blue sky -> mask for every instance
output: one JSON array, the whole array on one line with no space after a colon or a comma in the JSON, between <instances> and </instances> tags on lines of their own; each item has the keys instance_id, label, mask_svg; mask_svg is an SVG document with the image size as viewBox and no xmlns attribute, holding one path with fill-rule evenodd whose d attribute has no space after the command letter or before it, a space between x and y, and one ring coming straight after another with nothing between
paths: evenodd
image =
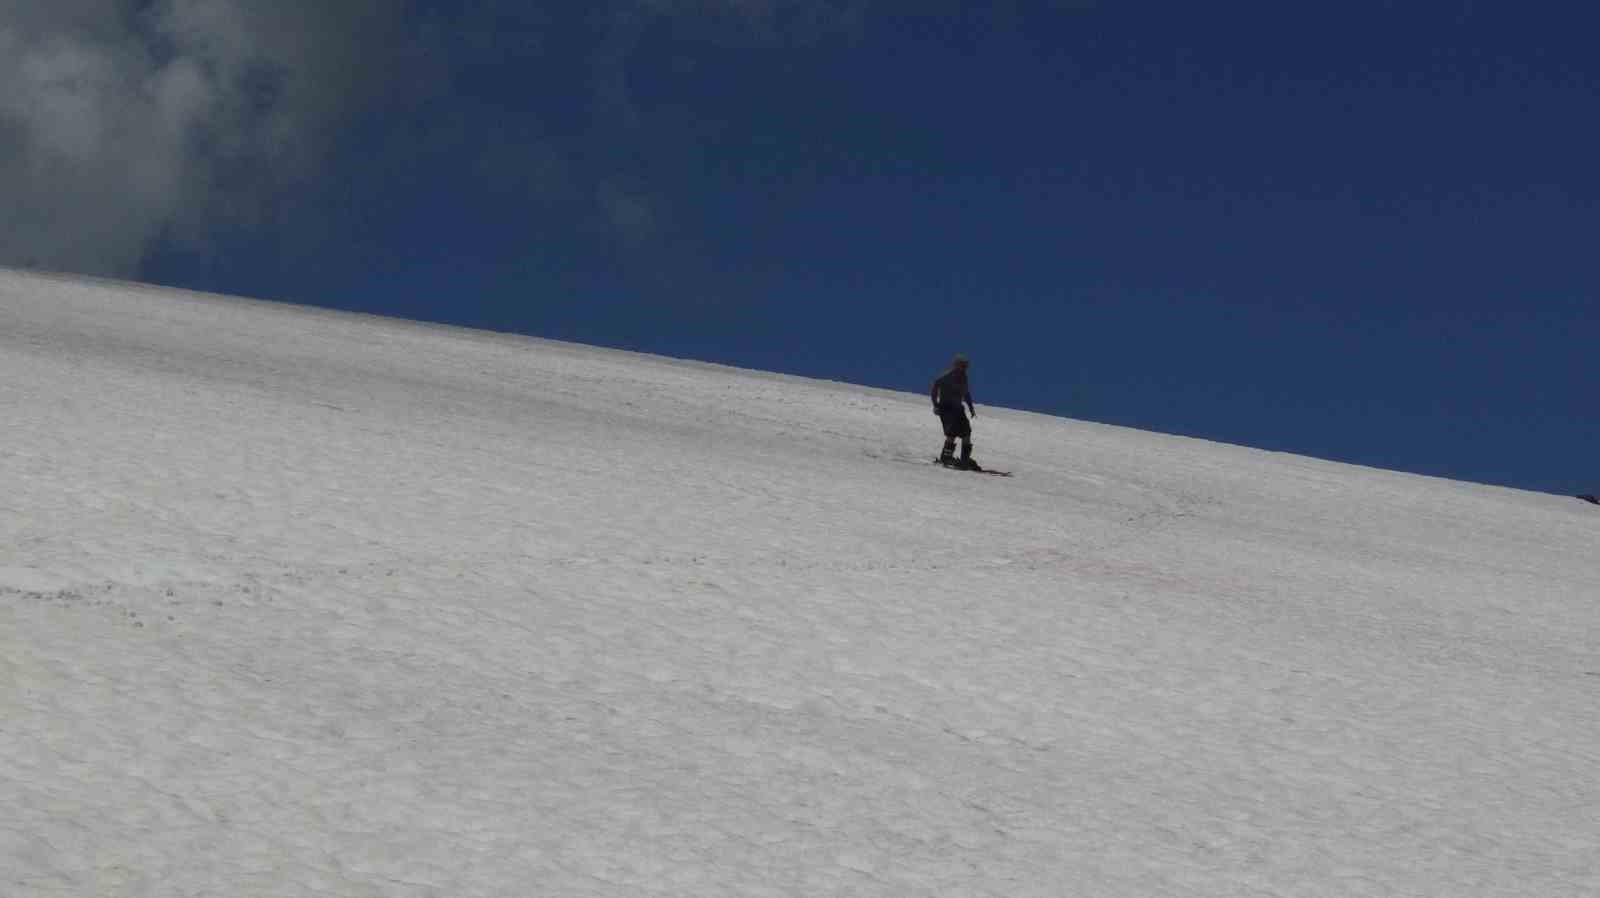
<instances>
[{"instance_id":1,"label":"blue sky","mask_svg":"<svg viewBox=\"0 0 1600 898\"><path fill-rule=\"evenodd\" d=\"M171 4L84 0L134 24L103 39L139 45L148 72L176 98L207 97L174 138L147 141L170 152L182 191L124 217L106 215L130 166L107 163L92 218L121 255L55 252L0 233L0 260L127 275L166 284L467 324L920 392L956 350L971 355L978 401L1435 475L1565 493L1597 491L1600 275L1589 258L1600 198L1600 62L1589 43L1600 17L1586 6L1455 3L1254 4L739 0L411 3L353 0L345 17L297 0L283 19L240 11L236 28L181 20ZM13 111L35 156L52 121ZM178 91L188 60L207 91ZM59 222L53 190L33 202Z\"/></svg>"}]
</instances>

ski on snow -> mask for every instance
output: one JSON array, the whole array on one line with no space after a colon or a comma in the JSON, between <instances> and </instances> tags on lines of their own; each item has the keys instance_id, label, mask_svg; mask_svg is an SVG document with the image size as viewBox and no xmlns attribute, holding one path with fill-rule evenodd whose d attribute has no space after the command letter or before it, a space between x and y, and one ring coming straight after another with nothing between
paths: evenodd
<instances>
[{"instance_id":1,"label":"ski on snow","mask_svg":"<svg viewBox=\"0 0 1600 898\"><path fill-rule=\"evenodd\" d=\"M1008 477L1012 476L1011 472L984 468L969 468L963 467L958 464L946 463L935 457L933 463L948 470L969 472L1001 477Z\"/></svg>"}]
</instances>

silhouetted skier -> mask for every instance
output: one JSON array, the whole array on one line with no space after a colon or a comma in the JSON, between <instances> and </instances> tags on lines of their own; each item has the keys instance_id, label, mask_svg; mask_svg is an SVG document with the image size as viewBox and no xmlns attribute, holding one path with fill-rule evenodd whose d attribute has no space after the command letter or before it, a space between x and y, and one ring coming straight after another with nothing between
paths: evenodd
<instances>
[{"instance_id":1,"label":"silhouetted skier","mask_svg":"<svg viewBox=\"0 0 1600 898\"><path fill-rule=\"evenodd\" d=\"M975 417L976 413L968 380L968 358L958 353L952 361L951 367L933 382L930 393L935 414L940 418L945 438L939 460L942 464L974 470L982 470L972 458L973 444L967 410ZM959 462L953 457L957 438L963 442Z\"/></svg>"}]
</instances>

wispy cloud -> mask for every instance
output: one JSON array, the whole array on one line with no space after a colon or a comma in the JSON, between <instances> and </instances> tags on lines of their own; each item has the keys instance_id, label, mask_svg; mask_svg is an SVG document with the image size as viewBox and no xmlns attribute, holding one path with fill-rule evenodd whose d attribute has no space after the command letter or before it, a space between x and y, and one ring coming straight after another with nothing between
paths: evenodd
<instances>
[{"instance_id":1,"label":"wispy cloud","mask_svg":"<svg viewBox=\"0 0 1600 898\"><path fill-rule=\"evenodd\" d=\"M252 223L267 214L275 197L313 180L351 118L374 101L409 47L396 4L382 0L276 0L271 4L244 0L0 0L0 180L8 214L0 222L0 262L109 274L131 274L149 249L162 238L202 246L216 229Z\"/></svg>"},{"instance_id":2,"label":"wispy cloud","mask_svg":"<svg viewBox=\"0 0 1600 898\"><path fill-rule=\"evenodd\" d=\"M661 183L660 148L693 159L682 134L656 134L657 121L636 108L629 63L659 25L716 44L787 45L845 36L861 28L872 0L547 0L487 0L425 15L421 5L395 0L0 0L0 191L7 213L0 221L0 263L131 276L156 247L178 247L205 254L225 235L250 234L270 240L316 228L325 211L311 202L336 177L362 186L347 188L352 203L378 202L390 189L384 178L455 177L498 198L520 197L540 229L611 242L618 252L654 259L678 255L694 241L677 233L672 184ZM460 85L450 94L452 74L489 68L515 79L535 70L512 107ZM333 171L329 164L368 123L381 156L363 170ZM546 130L542 114L566 108L566 125Z\"/></svg>"},{"instance_id":3,"label":"wispy cloud","mask_svg":"<svg viewBox=\"0 0 1600 898\"><path fill-rule=\"evenodd\" d=\"M681 34L698 34L711 45L791 46L856 35L862 28L873 0L617 0L604 10L608 22L590 60L597 117L611 140L636 145L635 157L645 156L674 141L650 130L647 117L636 107L629 77L629 61L653 26L673 24ZM681 246L694 244L672 235L673 214L666 190L654 189L640 171L602 171L592 192L598 215L625 250L657 250L659 241L666 240Z\"/></svg>"}]
</instances>

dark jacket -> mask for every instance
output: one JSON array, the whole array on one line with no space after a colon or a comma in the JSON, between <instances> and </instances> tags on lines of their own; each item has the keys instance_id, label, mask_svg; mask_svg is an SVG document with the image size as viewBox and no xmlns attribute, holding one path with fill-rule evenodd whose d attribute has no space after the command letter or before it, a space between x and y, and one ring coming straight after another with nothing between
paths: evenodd
<instances>
[{"instance_id":1,"label":"dark jacket","mask_svg":"<svg viewBox=\"0 0 1600 898\"><path fill-rule=\"evenodd\" d=\"M930 395L935 408L959 411L963 404L975 413L975 409L966 370L953 367L938 377L932 384Z\"/></svg>"}]
</instances>

